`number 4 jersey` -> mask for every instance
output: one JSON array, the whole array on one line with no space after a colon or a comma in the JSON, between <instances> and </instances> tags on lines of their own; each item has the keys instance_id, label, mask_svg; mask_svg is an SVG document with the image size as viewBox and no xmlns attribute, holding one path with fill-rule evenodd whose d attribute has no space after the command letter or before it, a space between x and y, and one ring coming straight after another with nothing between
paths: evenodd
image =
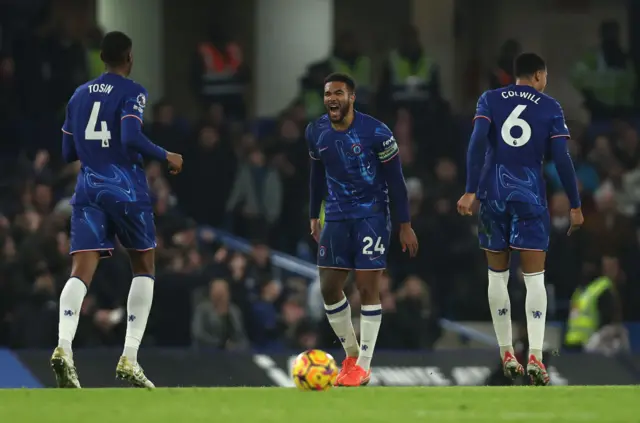
<instances>
[{"instance_id":1,"label":"number 4 jersey","mask_svg":"<svg viewBox=\"0 0 640 423\"><path fill-rule=\"evenodd\" d=\"M147 100L147 91L138 83L113 73L105 73L96 79L88 82L77 88L67 106L66 118L62 131L72 136L76 154L81 163L81 167L72 204L80 204L134 202L150 203L149 191L141 155L136 151L129 149L122 140L121 122L127 119L138 119L142 124L143 114Z\"/></svg>"},{"instance_id":2,"label":"number 4 jersey","mask_svg":"<svg viewBox=\"0 0 640 423\"><path fill-rule=\"evenodd\" d=\"M564 119L562 108L555 99L538 91L532 87L521 85L513 85L483 93L478 102L475 119L488 119L491 123L488 145L477 194L479 199L522 202L546 206L545 183L543 177L543 161L554 138L561 137L569 137L569 132Z\"/></svg>"}]
</instances>

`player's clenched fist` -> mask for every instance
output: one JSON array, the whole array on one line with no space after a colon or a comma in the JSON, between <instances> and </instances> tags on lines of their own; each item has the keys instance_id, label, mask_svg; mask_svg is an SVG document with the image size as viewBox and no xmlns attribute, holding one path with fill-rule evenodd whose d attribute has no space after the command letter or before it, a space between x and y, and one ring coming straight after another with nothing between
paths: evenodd
<instances>
[{"instance_id":1,"label":"player's clenched fist","mask_svg":"<svg viewBox=\"0 0 640 423\"><path fill-rule=\"evenodd\" d=\"M474 214L472 209L476 198L476 193L465 193L459 200L457 204L457 209L459 214L464 216Z\"/></svg>"},{"instance_id":2,"label":"player's clenched fist","mask_svg":"<svg viewBox=\"0 0 640 423\"><path fill-rule=\"evenodd\" d=\"M169 164L169 169L171 174L174 175L179 173L182 171L183 163L183 158L181 154L171 152L167 152L167 160Z\"/></svg>"}]
</instances>

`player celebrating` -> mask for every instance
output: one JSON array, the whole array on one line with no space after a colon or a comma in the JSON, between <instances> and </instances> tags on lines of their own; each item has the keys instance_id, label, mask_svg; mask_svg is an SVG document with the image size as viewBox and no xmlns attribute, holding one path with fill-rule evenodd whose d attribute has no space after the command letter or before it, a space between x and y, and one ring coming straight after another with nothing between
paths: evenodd
<instances>
[{"instance_id":1,"label":"player celebrating","mask_svg":"<svg viewBox=\"0 0 640 423\"><path fill-rule=\"evenodd\" d=\"M348 386L366 385L370 379L370 365L381 322L382 311L378 285L381 272L385 269L391 227L389 218L388 191L395 206L400 227L400 239L403 250L415 256L419 244L411 227L407 193L396 141L388 127L376 119L354 110L355 82L349 75L334 73L325 78L324 103L328 113L309 125L305 131L312 163L310 182L310 218L311 234L318 243L318 263L322 294L329 323L344 347L346 356L337 379L337 385ZM343 291L347 275L355 269L355 282L361 297L360 347L358 344L351 319L351 310ZM325 199L325 222L321 232L318 214Z\"/></svg>"},{"instance_id":2,"label":"player celebrating","mask_svg":"<svg viewBox=\"0 0 640 423\"><path fill-rule=\"evenodd\" d=\"M550 151L571 205L569 234L578 229L584 222L573 163L567 149L567 140L570 136L560 104L548 95L543 94L547 81L546 63L537 54L527 53L518 56L515 63L516 84L483 93L479 99L467 155L467 175L466 192L458 202L458 212L469 216L476 197L480 200L479 223L479 237L481 248L485 250L488 263L488 295L492 318L505 372L510 378L524 373L524 368L517 361L513 353L510 302L508 291L510 249L520 250L521 264L527 292L525 307L530 348L527 372L535 385L548 385L549 378L542 359L547 303L544 279L544 264L549 241L549 218L542 169L545 152Z\"/></svg>"},{"instance_id":3,"label":"player celebrating","mask_svg":"<svg viewBox=\"0 0 640 423\"><path fill-rule=\"evenodd\" d=\"M63 130L63 156L66 162L80 160L81 168L72 200L71 233L71 252L73 259L71 275L61 294L59 317L59 343L50 360L59 387L80 388L73 360L71 345L76 332L82 303L101 257L109 257L115 245L115 236L129 252L133 276L127 304L127 327L123 354L117 365L116 376L138 387L155 387L145 376L137 360L137 354L146 326L152 303L154 284L154 250L156 246L153 210L142 160L142 156L168 162L171 174L181 172L183 162L182 155L166 151L148 140L141 131L144 110L147 100L147 91L139 84L127 78L132 68L132 40L122 32L110 32L102 39L101 58L106 66L106 73L78 88L69 101Z\"/></svg>"}]
</instances>

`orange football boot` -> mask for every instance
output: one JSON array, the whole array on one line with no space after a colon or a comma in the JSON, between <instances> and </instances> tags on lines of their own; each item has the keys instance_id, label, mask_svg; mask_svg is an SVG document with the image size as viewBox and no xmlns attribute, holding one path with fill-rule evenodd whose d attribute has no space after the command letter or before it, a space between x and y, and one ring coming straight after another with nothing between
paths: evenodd
<instances>
[{"instance_id":1,"label":"orange football boot","mask_svg":"<svg viewBox=\"0 0 640 423\"><path fill-rule=\"evenodd\" d=\"M371 370L366 371L360 366L355 364L351 371L346 374L341 381L341 386L350 387L355 387L367 385L370 381L371 375Z\"/></svg>"},{"instance_id":2,"label":"orange football boot","mask_svg":"<svg viewBox=\"0 0 640 423\"><path fill-rule=\"evenodd\" d=\"M343 361L340 371L336 379L336 386L342 386L342 381L346 376L355 366L357 361L357 357L351 357L347 356Z\"/></svg>"}]
</instances>

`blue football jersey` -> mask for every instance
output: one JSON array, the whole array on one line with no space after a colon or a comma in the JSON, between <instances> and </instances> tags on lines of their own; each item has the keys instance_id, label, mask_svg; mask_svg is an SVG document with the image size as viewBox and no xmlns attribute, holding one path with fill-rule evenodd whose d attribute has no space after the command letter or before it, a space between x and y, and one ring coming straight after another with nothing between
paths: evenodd
<instances>
[{"instance_id":1,"label":"blue football jersey","mask_svg":"<svg viewBox=\"0 0 640 423\"><path fill-rule=\"evenodd\" d=\"M138 83L113 73L104 73L99 77L78 87L68 103L65 122L62 131L73 136L74 145L81 167L77 180L75 193L72 199L72 204L84 204L104 202L150 202L149 190L143 166L142 155L126 147L121 138L121 120L126 119L137 119L143 122L143 115L147 100L147 91Z\"/></svg>"},{"instance_id":2,"label":"blue football jersey","mask_svg":"<svg viewBox=\"0 0 640 423\"><path fill-rule=\"evenodd\" d=\"M479 199L523 202L546 206L546 191L543 176L543 161L555 137L570 137L561 106L555 99L529 86L519 85L512 85L495 90L487 91L479 98L475 119L488 119L491 123L488 145L477 194Z\"/></svg>"},{"instance_id":3,"label":"blue football jersey","mask_svg":"<svg viewBox=\"0 0 640 423\"><path fill-rule=\"evenodd\" d=\"M326 114L307 126L306 133L310 157L314 160L321 160L325 169L328 193L325 202L325 221L332 221L364 218L387 212L389 201L387 184L381 172L381 164L392 159L398 154L398 146L389 128L383 123L370 116L356 111L352 125L345 131L338 131L332 128L330 120Z\"/></svg>"}]
</instances>

